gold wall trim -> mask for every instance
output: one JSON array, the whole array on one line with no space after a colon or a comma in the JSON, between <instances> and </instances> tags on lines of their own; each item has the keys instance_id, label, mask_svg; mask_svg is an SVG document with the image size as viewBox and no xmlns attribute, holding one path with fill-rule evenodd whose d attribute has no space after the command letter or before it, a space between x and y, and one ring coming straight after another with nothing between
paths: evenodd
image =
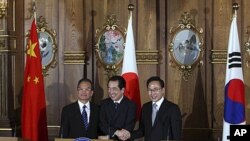
<instances>
[{"instance_id":1,"label":"gold wall trim","mask_svg":"<svg viewBox=\"0 0 250 141\"><path fill-rule=\"evenodd\" d=\"M227 50L211 50L211 59L210 63L215 64L226 64L227 58Z\"/></svg>"},{"instance_id":2,"label":"gold wall trim","mask_svg":"<svg viewBox=\"0 0 250 141\"><path fill-rule=\"evenodd\" d=\"M12 51L14 50L1 50L1 46L0 49L0 53L14 52Z\"/></svg>"},{"instance_id":3,"label":"gold wall trim","mask_svg":"<svg viewBox=\"0 0 250 141\"><path fill-rule=\"evenodd\" d=\"M0 35L0 38L16 38L16 36L10 35Z\"/></svg>"},{"instance_id":4,"label":"gold wall trim","mask_svg":"<svg viewBox=\"0 0 250 141\"><path fill-rule=\"evenodd\" d=\"M86 55L86 51L81 51L69 52L65 51L64 54L64 64L76 65L77 64L85 64L86 62L85 63Z\"/></svg>"},{"instance_id":5,"label":"gold wall trim","mask_svg":"<svg viewBox=\"0 0 250 141\"><path fill-rule=\"evenodd\" d=\"M58 125L48 125L47 128L60 128L60 126ZM10 131L14 129L11 128L0 128L0 131Z\"/></svg>"},{"instance_id":6,"label":"gold wall trim","mask_svg":"<svg viewBox=\"0 0 250 141\"><path fill-rule=\"evenodd\" d=\"M137 50L136 53L137 64L159 64L160 56L160 51L156 50Z\"/></svg>"},{"instance_id":7,"label":"gold wall trim","mask_svg":"<svg viewBox=\"0 0 250 141\"><path fill-rule=\"evenodd\" d=\"M245 44L245 51L247 56L246 57L246 65L249 69L250 65L250 34L248 33L249 32L248 29L247 30L248 32L247 32L249 37L248 36L248 40Z\"/></svg>"},{"instance_id":8,"label":"gold wall trim","mask_svg":"<svg viewBox=\"0 0 250 141\"><path fill-rule=\"evenodd\" d=\"M136 52L137 64L159 64L160 56L160 51L156 50L137 50ZM64 54L64 64L74 65L77 64L84 64L86 63L85 58L86 60L86 51L82 51L70 52L65 51Z\"/></svg>"},{"instance_id":9,"label":"gold wall trim","mask_svg":"<svg viewBox=\"0 0 250 141\"><path fill-rule=\"evenodd\" d=\"M7 15L7 7L8 3L4 1L1 1L0 4L0 19L1 19Z\"/></svg>"},{"instance_id":10,"label":"gold wall trim","mask_svg":"<svg viewBox=\"0 0 250 141\"><path fill-rule=\"evenodd\" d=\"M0 128L0 131L11 131L13 129L11 128Z\"/></svg>"},{"instance_id":11,"label":"gold wall trim","mask_svg":"<svg viewBox=\"0 0 250 141\"><path fill-rule=\"evenodd\" d=\"M51 128L60 128L60 126L58 125L49 125L46 127Z\"/></svg>"}]
</instances>

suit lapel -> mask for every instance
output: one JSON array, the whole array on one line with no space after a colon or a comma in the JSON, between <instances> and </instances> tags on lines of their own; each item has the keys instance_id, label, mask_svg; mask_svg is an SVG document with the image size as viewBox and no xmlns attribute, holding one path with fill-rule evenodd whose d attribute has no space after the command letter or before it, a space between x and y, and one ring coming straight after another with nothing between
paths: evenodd
<instances>
[{"instance_id":1,"label":"suit lapel","mask_svg":"<svg viewBox=\"0 0 250 141\"><path fill-rule=\"evenodd\" d=\"M111 122L112 124L112 120L114 120L115 113L114 104L112 100L110 98L109 101L107 104L107 110L108 114L107 114L109 122L108 120L109 124Z\"/></svg>"},{"instance_id":2,"label":"suit lapel","mask_svg":"<svg viewBox=\"0 0 250 141\"><path fill-rule=\"evenodd\" d=\"M95 119L92 117L94 113L92 112L94 111L91 101L90 104L90 111L89 122L87 130L88 129L92 126L91 122L92 123L96 121L91 121Z\"/></svg>"},{"instance_id":3,"label":"suit lapel","mask_svg":"<svg viewBox=\"0 0 250 141\"><path fill-rule=\"evenodd\" d=\"M75 117L79 117L76 119L81 120L81 110L80 110L78 102L75 103L75 104L73 113L77 116Z\"/></svg>"},{"instance_id":4,"label":"suit lapel","mask_svg":"<svg viewBox=\"0 0 250 141\"><path fill-rule=\"evenodd\" d=\"M76 102L74 110L74 114L76 115L77 119L76 118L77 121L75 122L80 123L82 123L78 125L82 128L80 129L86 130L84 127L84 125L82 119L81 110L80 110L78 102Z\"/></svg>"},{"instance_id":5,"label":"suit lapel","mask_svg":"<svg viewBox=\"0 0 250 141\"><path fill-rule=\"evenodd\" d=\"M151 102L144 108L146 108L145 112L145 116L143 117L147 117L145 119L145 125L147 129L148 127L151 131L152 126L153 128L152 121L152 102Z\"/></svg>"}]
</instances>

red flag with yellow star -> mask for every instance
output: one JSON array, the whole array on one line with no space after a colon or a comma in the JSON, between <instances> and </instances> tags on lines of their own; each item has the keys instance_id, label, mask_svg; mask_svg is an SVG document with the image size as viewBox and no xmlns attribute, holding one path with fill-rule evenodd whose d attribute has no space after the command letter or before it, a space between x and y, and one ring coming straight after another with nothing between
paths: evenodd
<instances>
[{"instance_id":1,"label":"red flag with yellow star","mask_svg":"<svg viewBox=\"0 0 250 141\"><path fill-rule=\"evenodd\" d=\"M48 141L47 121L46 112L46 105L45 98L44 83L42 71L42 67L40 51L37 30L35 20L33 20L30 32L30 35L27 47L26 58L26 64L24 78L24 82L22 102L22 113L21 120L22 138L27 139L31 141Z\"/></svg>"}]
</instances>

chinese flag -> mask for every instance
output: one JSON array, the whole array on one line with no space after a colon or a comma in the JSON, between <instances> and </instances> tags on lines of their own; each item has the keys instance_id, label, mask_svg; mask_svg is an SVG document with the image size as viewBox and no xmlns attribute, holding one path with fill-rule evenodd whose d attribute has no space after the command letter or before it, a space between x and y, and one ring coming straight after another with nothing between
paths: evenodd
<instances>
[{"instance_id":1,"label":"chinese flag","mask_svg":"<svg viewBox=\"0 0 250 141\"><path fill-rule=\"evenodd\" d=\"M130 99L136 103L137 107L137 119L139 119L141 107L140 91L139 86L139 82L137 68L136 59L135 48L133 32L132 25L132 14L130 14L130 18L129 18L127 31L126 40L125 46L123 63L122 70L122 77L126 80L126 84L125 95Z\"/></svg>"},{"instance_id":2,"label":"chinese flag","mask_svg":"<svg viewBox=\"0 0 250 141\"><path fill-rule=\"evenodd\" d=\"M33 20L30 32L30 35L27 47L26 58L26 64L24 78L24 84L22 102L21 128L22 130L22 138L27 139L31 141L48 141L47 123L46 110L45 94L44 87L44 81L43 79L42 68L40 50L39 46L37 30L35 20Z\"/></svg>"}]
</instances>

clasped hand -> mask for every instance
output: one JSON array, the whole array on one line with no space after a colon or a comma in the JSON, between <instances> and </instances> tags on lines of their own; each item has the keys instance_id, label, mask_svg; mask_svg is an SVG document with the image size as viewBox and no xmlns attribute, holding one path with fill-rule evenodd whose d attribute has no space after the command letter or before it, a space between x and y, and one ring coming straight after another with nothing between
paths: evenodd
<instances>
[{"instance_id":1,"label":"clasped hand","mask_svg":"<svg viewBox=\"0 0 250 141\"><path fill-rule=\"evenodd\" d=\"M125 129L120 129L122 130L116 130L115 134L120 140L124 141L130 138L131 136L130 132Z\"/></svg>"}]
</instances>

